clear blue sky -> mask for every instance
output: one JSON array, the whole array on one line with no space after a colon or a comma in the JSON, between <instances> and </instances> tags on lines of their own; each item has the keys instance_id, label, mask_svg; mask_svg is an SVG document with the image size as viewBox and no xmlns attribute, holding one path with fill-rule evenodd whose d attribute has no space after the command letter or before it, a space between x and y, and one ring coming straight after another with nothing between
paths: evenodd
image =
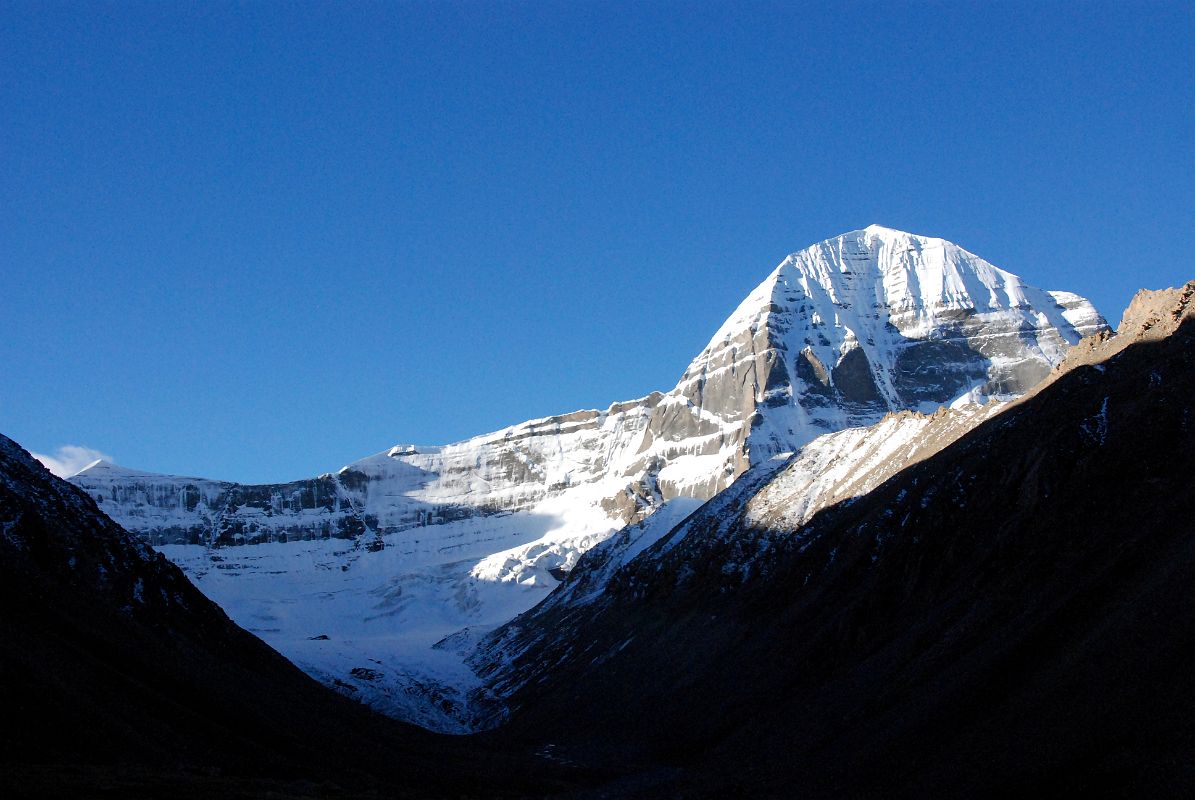
<instances>
[{"instance_id":1,"label":"clear blue sky","mask_svg":"<svg viewBox=\"0 0 1195 800\"><path fill-rule=\"evenodd\" d=\"M1114 323L1136 287L1173 285L1195 276L1190 236L1195 232L1195 14L1190 3L875 4L615 3L15 3L0 8L0 430L37 452L72 444L98 448L129 467L252 481L293 479L327 471L398 442L445 443L530 418L667 390L729 312L789 251L872 222L950 239L1037 285L1085 293Z\"/></svg>"}]
</instances>

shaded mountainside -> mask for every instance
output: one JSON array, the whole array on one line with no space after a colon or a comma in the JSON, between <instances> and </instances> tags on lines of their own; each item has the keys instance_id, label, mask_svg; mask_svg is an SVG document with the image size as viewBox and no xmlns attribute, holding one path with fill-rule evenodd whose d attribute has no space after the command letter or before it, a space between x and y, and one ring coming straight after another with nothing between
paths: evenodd
<instances>
[{"instance_id":1,"label":"shaded mountainside","mask_svg":"<svg viewBox=\"0 0 1195 800\"><path fill-rule=\"evenodd\" d=\"M86 493L52 475L12 441L0 436L0 697L4 721L0 728L0 785L8 796L209 796L287 796L313 791L333 797L381 791L390 796L523 794L533 773L544 773L531 759L436 735L386 719L323 688L253 636L236 626L186 579L181 570L100 513Z\"/></svg>"},{"instance_id":2,"label":"shaded mountainside","mask_svg":"<svg viewBox=\"0 0 1195 800\"><path fill-rule=\"evenodd\" d=\"M707 505L605 579L605 592L574 602L547 603L496 632L479 650L477 668L512 689L507 735L551 744L560 758L624 766L625 776L606 787L609 796L720 796L748 792L769 796L1188 795L1195 789L1195 601L1195 528L1190 499L1195 466L1195 288L1195 282L1177 291L1139 295L1116 337L1087 341L1046 387L869 491L794 522L779 508L749 508L771 483Z\"/></svg>"},{"instance_id":3,"label":"shaded mountainside","mask_svg":"<svg viewBox=\"0 0 1195 800\"><path fill-rule=\"evenodd\" d=\"M833 431L875 423L896 410L930 412L942 405L1018 396L1049 373L1079 338L1107 327L1090 303L1070 293L1039 290L950 242L872 225L808 247L787 257L744 299L687 367L673 390L595 410L543 418L446 446L399 445L310 480L260 486L147 473L98 462L73 478L117 521L161 549L233 617L313 675L395 716L441 731L467 730L463 699L476 685L458 658L435 644L467 628L470 636L489 631L545 598L586 552L629 524L642 522L668 504L710 499L749 469ZM332 629L343 633L332 641L311 639Z\"/></svg>"},{"instance_id":4,"label":"shaded mountainside","mask_svg":"<svg viewBox=\"0 0 1195 800\"><path fill-rule=\"evenodd\" d=\"M605 590L640 581L652 581L655 574L675 574L680 587L713 570L735 585L753 578L777 546L823 509L870 491L911 464L918 463L1008 407L994 402L925 414L904 411L888 415L874 426L849 429L820 437L792 456L779 456L757 466L686 519L697 503L678 507L677 500L643 522L626 528L588 552L560 588L540 604L480 642L468 658L486 681L472 696L473 726L481 729L501 724L508 712L505 699L552 673L555 664L575 649L600 661L605 658L597 643L586 641L586 629L594 609L606 603ZM721 548L717 561L709 557L715 546Z\"/></svg>"}]
</instances>

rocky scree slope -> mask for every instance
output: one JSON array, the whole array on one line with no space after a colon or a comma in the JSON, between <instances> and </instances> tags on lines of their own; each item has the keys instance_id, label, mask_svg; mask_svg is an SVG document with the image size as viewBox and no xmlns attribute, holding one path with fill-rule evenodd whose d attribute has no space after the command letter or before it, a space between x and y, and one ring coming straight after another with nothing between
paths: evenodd
<instances>
[{"instance_id":1,"label":"rocky scree slope","mask_svg":"<svg viewBox=\"0 0 1195 800\"><path fill-rule=\"evenodd\" d=\"M595 549L549 601L489 636L473 659L492 693L508 701L506 735L551 744L560 757L624 766L625 776L606 789L621 796L723 796L734 793L787 794L798 785L805 796L968 796L1018 793L1187 796L1195 785L1189 754L1195 742L1190 664L1195 652L1195 608L1188 591L1195 574L1195 530L1189 500L1195 465L1195 286L1194 281L1179 289L1138 295L1115 336L1085 341L1046 386L957 437L948 412L923 422L918 434L957 440L878 483L808 515L800 456L733 486L615 570ZM602 589L583 592L591 569ZM896 460L918 457L897 444Z\"/></svg>"},{"instance_id":2,"label":"rocky scree slope","mask_svg":"<svg viewBox=\"0 0 1195 800\"><path fill-rule=\"evenodd\" d=\"M0 435L0 698L5 720L0 727L0 785L7 797L88 796L104 791L124 797L291 796L319 786L322 796L355 796L383 791L389 796L522 795L532 790L559 788L546 765L512 752L498 753L386 719L326 689L234 623L186 579L181 570L101 513L87 493L53 476L12 441Z\"/></svg>"},{"instance_id":3,"label":"rocky scree slope","mask_svg":"<svg viewBox=\"0 0 1195 800\"><path fill-rule=\"evenodd\" d=\"M448 446L399 445L327 475L287 484L255 486L139 472L99 462L72 479L118 521L167 553L239 622L263 637L311 673L387 711L444 730L460 730L463 696L476 687L451 648L432 649L444 637L466 627L474 637L541 601L586 551L627 525L644 521L668 502L710 499L751 467L836 430L875 423L896 410L932 411L942 405L1018 396L1050 372L1073 342L1107 327L1088 302L1072 294L1038 290L950 242L873 226L827 240L787 257L734 311L669 392L589 411L536 420Z\"/></svg>"}]
</instances>

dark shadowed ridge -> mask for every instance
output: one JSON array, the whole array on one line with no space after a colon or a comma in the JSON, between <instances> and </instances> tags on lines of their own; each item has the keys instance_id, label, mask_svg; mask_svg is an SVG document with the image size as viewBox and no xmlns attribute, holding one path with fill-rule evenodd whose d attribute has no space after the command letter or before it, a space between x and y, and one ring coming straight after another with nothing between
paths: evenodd
<instances>
[{"instance_id":1,"label":"dark shadowed ridge","mask_svg":"<svg viewBox=\"0 0 1195 800\"><path fill-rule=\"evenodd\" d=\"M673 550L632 560L597 601L515 620L528 631L515 664L553 663L551 671L515 692L506 735L546 746L561 760L589 761L623 773L594 796L962 797L967 796L1190 796L1195 789L1195 526L1191 504L1195 464L1195 282L1175 291L1139 295L1116 337L1085 341L1048 385L935 455L901 472L871 493L824 510L796 532L779 538L744 578L736 543L755 535L744 520L730 536L704 538L701 509L686 522L692 531Z\"/></svg>"},{"instance_id":2,"label":"dark shadowed ridge","mask_svg":"<svg viewBox=\"0 0 1195 800\"><path fill-rule=\"evenodd\" d=\"M236 626L171 564L99 512L87 494L52 475L10 439L0 436L0 703L0 788L5 796L204 797L506 796L541 793L557 785L542 762L463 739L438 736L382 717L321 687L252 635Z\"/></svg>"}]
</instances>

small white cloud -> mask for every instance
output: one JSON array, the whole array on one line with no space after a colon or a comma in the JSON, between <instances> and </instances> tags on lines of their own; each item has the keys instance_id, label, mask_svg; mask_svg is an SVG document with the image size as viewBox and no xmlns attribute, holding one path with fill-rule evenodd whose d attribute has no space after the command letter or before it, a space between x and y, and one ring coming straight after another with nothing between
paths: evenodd
<instances>
[{"instance_id":1,"label":"small white cloud","mask_svg":"<svg viewBox=\"0 0 1195 800\"><path fill-rule=\"evenodd\" d=\"M112 462L112 457L91 448L75 445L66 445L58 448L55 455L47 455L34 452L32 456L43 464L54 474L60 477L65 478L73 476L95 461L101 459Z\"/></svg>"}]
</instances>

